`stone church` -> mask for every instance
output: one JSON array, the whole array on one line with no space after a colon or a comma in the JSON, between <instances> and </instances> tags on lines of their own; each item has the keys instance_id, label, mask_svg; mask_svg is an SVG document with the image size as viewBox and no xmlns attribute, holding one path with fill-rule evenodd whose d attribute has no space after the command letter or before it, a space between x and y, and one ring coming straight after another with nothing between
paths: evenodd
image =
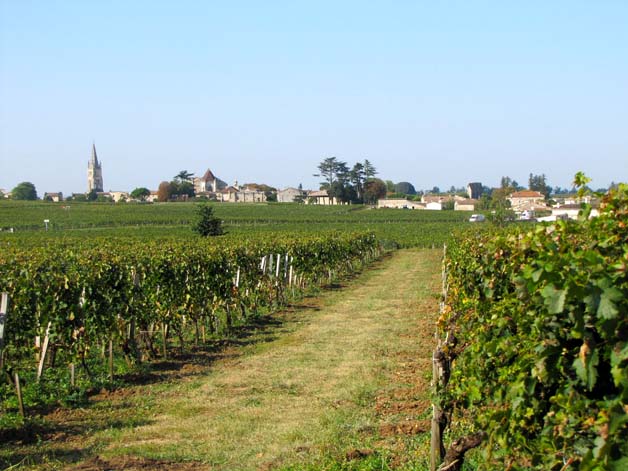
<instances>
[{"instance_id":1,"label":"stone church","mask_svg":"<svg viewBox=\"0 0 628 471\"><path fill-rule=\"evenodd\" d=\"M93 143L92 154L91 158L88 164L88 193L94 190L97 192L103 192L103 184L102 169L101 164L98 160L95 145Z\"/></svg>"}]
</instances>

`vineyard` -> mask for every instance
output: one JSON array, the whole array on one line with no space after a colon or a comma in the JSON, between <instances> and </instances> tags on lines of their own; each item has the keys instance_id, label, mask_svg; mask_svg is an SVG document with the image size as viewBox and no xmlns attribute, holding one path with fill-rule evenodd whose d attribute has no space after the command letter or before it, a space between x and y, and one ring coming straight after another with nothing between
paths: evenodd
<instances>
[{"instance_id":1,"label":"vineyard","mask_svg":"<svg viewBox=\"0 0 628 471\"><path fill-rule=\"evenodd\" d=\"M230 238L249 238L260 233L299 233L304 235L342 231L372 232L388 247L430 247L434 245L442 245L456 228L468 225L469 213L457 211L431 211L384 209L371 209L362 205L328 206L285 204L213 204L214 212L221 220ZM178 239L189 236L189 227L195 216L196 203L147 204L75 203L64 204L40 202L0 201L0 243L14 241L17 233L21 244L30 243L36 246L54 239L81 239L93 237L151 239ZM44 220L49 220L49 231L45 233ZM6 232L13 227L15 234Z\"/></svg>"},{"instance_id":2,"label":"vineyard","mask_svg":"<svg viewBox=\"0 0 628 471\"><path fill-rule=\"evenodd\" d=\"M440 322L440 346L435 355L440 371L437 431L444 432L449 424L451 434L457 437L445 457L446 469L459 469L466 450L479 446L481 469L598 470L628 470L628 186L622 185L605 197L601 217L588 220L586 209L580 221L537 226L534 230L474 234L459 239L447 248L445 302Z\"/></svg>"},{"instance_id":3,"label":"vineyard","mask_svg":"<svg viewBox=\"0 0 628 471\"><path fill-rule=\"evenodd\" d=\"M183 350L187 342L198 344L215 335L226 332L258 315L261 310L278 308L310 286L330 281L343 274L351 273L378 256L380 248L373 235L337 235L297 237L261 237L245 243L196 239L185 242L128 241L123 244L101 240L75 242L36 248L4 247L0 257L0 292L8 293L9 309L4 324L2 358L3 367L15 380L13 386L5 385L1 396L9 404L22 409L11 387L20 388L18 372L29 387L30 407L63 397L78 397L88 389L102 382L102 372L107 371L108 381L114 381L114 354L135 365L157 356L166 357L171 348ZM69 378L60 389L45 381L47 374L55 384L60 378Z\"/></svg>"}]
</instances>

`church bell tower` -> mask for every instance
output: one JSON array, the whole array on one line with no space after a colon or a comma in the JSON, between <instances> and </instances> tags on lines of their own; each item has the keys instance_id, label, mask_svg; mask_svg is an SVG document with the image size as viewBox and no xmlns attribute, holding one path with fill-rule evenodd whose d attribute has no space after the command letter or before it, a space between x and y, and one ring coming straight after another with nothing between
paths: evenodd
<instances>
[{"instance_id":1,"label":"church bell tower","mask_svg":"<svg viewBox=\"0 0 628 471\"><path fill-rule=\"evenodd\" d=\"M93 143L92 154L91 158L88 164L88 192L91 192L93 190L100 192L104 191L103 186L102 169L101 164L98 160L95 145Z\"/></svg>"}]
</instances>

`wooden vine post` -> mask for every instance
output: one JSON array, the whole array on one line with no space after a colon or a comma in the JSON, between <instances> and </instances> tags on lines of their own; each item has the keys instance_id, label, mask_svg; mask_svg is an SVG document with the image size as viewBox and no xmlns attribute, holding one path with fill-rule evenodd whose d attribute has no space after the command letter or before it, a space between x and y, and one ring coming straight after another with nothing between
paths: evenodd
<instances>
[{"instance_id":1,"label":"wooden vine post","mask_svg":"<svg viewBox=\"0 0 628 471\"><path fill-rule=\"evenodd\" d=\"M446 423L446 416L440 405L439 396L441 390L446 384L446 362L439 333L437 328L435 333L436 347L433 353L432 363L433 369L433 377L432 381L433 393L433 405L432 403L433 414L431 425L430 464L430 471L436 471L445 455L445 451L443 443L443 433ZM444 314L447 298L446 245L444 245L443 250L442 273L442 290L440 306L440 316Z\"/></svg>"},{"instance_id":2,"label":"wooden vine post","mask_svg":"<svg viewBox=\"0 0 628 471\"><path fill-rule=\"evenodd\" d=\"M3 360L4 340L4 336L5 324L8 311L8 301L9 303L8 293L2 292L1 296L0 307L0 370L3 366Z\"/></svg>"},{"instance_id":3,"label":"wooden vine post","mask_svg":"<svg viewBox=\"0 0 628 471\"><path fill-rule=\"evenodd\" d=\"M8 313L9 303L9 297L7 292L2 292L0 296L0 370L3 366L3 358L4 344L5 326ZM21 417L25 416L22 393L19 375L17 371L14 371L14 379L19 410Z\"/></svg>"},{"instance_id":4,"label":"wooden vine post","mask_svg":"<svg viewBox=\"0 0 628 471\"><path fill-rule=\"evenodd\" d=\"M49 322L45 332L44 341L42 347L38 368L37 373L37 382L39 382L43 373L47 353L49 344L49 337L51 325L51 322Z\"/></svg>"}]
</instances>

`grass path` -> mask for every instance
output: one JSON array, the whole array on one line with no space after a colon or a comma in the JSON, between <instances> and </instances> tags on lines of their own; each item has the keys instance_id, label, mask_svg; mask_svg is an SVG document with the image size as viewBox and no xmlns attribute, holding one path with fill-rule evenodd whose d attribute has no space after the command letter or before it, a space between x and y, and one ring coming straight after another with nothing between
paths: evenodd
<instances>
[{"instance_id":1,"label":"grass path","mask_svg":"<svg viewBox=\"0 0 628 471\"><path fill-rule=\"evenodd\" d=\"M61 441L58 448L47 444L51 463L80 446L86 462L72 468L77 470L157 468L178 470L339 469L365 469L376 461L397 468L423 467L427 459L430 360L439 278L439 251L404 250L397 252L342 287L305 300L302 306L282 315L285 321L260 331L256 340L231 350L230 354L207 365L196 365L196 374L177 380L137 386L122 394L107 396L85 412L99 426L76 437Z\"/></svg>"}]
</instances>

